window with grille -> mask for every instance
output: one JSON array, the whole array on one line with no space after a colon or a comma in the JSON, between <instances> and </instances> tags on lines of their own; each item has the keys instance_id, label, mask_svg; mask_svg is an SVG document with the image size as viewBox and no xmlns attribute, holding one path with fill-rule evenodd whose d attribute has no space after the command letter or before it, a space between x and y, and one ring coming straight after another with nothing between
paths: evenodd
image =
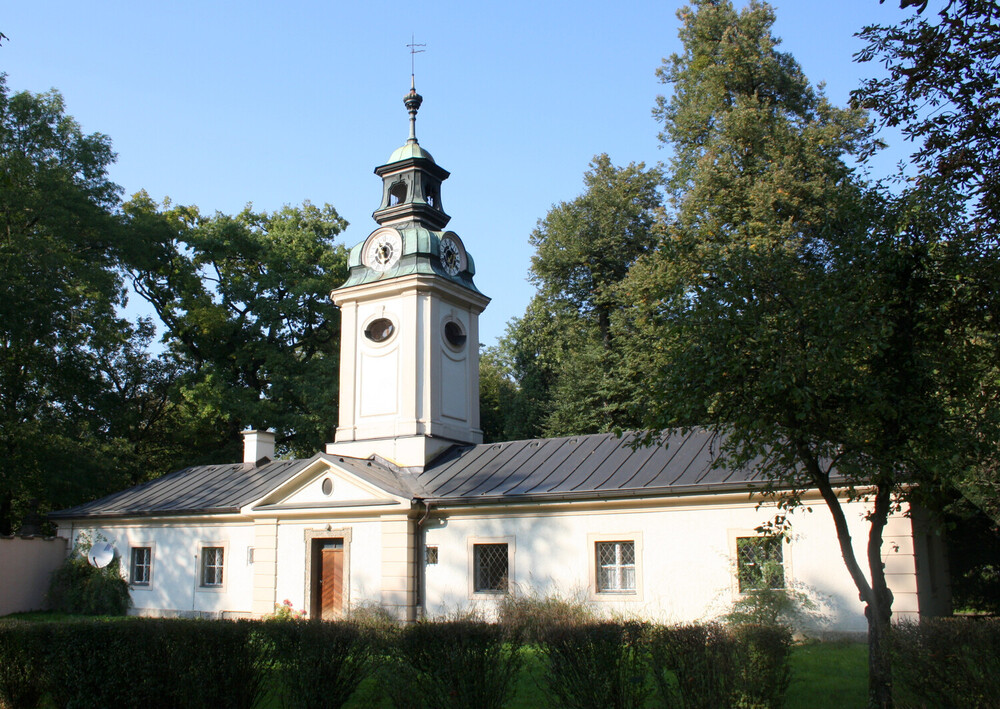
<instances>
[{"instance_id":1,"label":"window with grille","mask_svg":"<svg viewBox=\"0 0 1000 709\"><path fill-rule=\"evenodd\" d=\"M597 591L601 593L626 592L634 592L636 587L635 545L634 541L604 541L595 543L596 563L596 577Z\"/></svg>"},{"instance_id":2,"label":"window with grille","mask_svg":"<svg viewBox=\"0 0 1000 709\"><path fill-rule=\"evenodd\" d=\"M202 550L202 586L209 587L219 587L223 585L224 553L224 547L204 547Z\"/></svg>"},{"instance_id":3,"label":"window with grille","mask_svg":"<svg viewBox=\"0 0 1000 709\"><path fill-rule=\"evenodd\" d=\"M780 589L785 587L783 561L782 536L757 536L755 537L737 537L737 568L739 588L740 593L757 590Z\"/></svg>"},{"instance_id":4,"label":"window with grille","mask_svg":"<svg viewBox=\"0 0 1000 709\"><path fill-rule=\"evenodd\" d=\"M474 592L505 592L508 588L509 565L508 560L508 543L493 543L489 544L473 544L474 568Z\"/></svg>"},{"instance_id":5,"label":"window with grille","mask_svg":"<svg viewBox=\"0 0 1000 709\"><path fill-rule=\"evenodd\" d=\"M149 586L151 581L151 547L132 547L131 551L130 572L129 579L132 586Z\"/></svg>"}]
</instances>

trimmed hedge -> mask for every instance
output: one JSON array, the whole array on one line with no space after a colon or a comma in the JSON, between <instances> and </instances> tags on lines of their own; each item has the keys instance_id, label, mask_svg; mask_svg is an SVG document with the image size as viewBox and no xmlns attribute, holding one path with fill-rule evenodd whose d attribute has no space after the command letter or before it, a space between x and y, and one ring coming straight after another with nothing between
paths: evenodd
<instances>
[{"instance_id":1,"label":"trimmed hedge","mask_svg":"<svg viewBox=\"0 0 1000 709\"><path fill-rule=\"evenodd\" d=\"M31 676L34 688L28 693L20 683L0 681L0 702L12 707L34 707L46 693L55 706L77 709L116 707L251 709L261 701L267 686L267 660L258 630L260 624L247 621L158 620L135 619L118 621L78 621L56 624L0 624L0 678ZM22 652L10 651L16 644L29 650Z\"/></svg>"},{"instance_id":2,"label":"trimmed hedge","mask_svg":"<svg viewBox=\"0 0 1000 709\"><path fill-rule=\"evenodd\" d=\"M943 618L923 620L919 623L901 623L893 628L893 638L895 699L898 707L921 707L930 706L943 708L984 709L1000 707L1000 619Z\"/></svg>"},{"instance_id":3,"label":"trimmed hedge","mask_svg":"<svg viewBox=\"0 0 1000 709\"><path fill-rule=\"evenodd\" d=\"M619 709L639 709L652 692L648 682L648 664L645 646L646 625L638 622L598 622L575 625L554 625L544 635L541 648L547 664L546 683L551 696L558 706L576 709L596 707Z\"/></svg>"},{"instance_id":4,"label":"trimmed hedge","mask_svg":"<svg viewBox=\"0 0 1000 709\"><path fill-rule=\"evenodd\" d=\"M648 640L654 678L664 707L683 707L687 709L713 709L717 707L734 707L759 709L783 707L790 678L791 633L783 627L746 625L730 626L708 624L691 626L656 627L650 632Z\"/></svg>"},{"instance_id":5,"label":"trimmed hedge","mask_svg":"<svg viewBox=\"0 0 1000 709\"><path fill-rule=\"evenodd\" d=\"M373 674L382 663L385 649L375 631L362 628L353 623L326 623L314 620L266 621L260 628L273 662L275 683L282 706L291 709L337 709L346 703L362 681Z\"/></svg>"},{"instance_id":6,"label":"trimmed hedge","mask_svg":"<svg viewBox=\"0 0 1000 709\"><path fill-rule=\"evenodd\" d=\"M401 709L461 709L472 707L479 709L499 709L504 706L511 695L522 666L521 641L500 625L468 620L442 622L419 622L401 629L393 644L394 661L389 668L393 674L386 678L385 687L395 706Z\"/></svg>"}]
</instances>

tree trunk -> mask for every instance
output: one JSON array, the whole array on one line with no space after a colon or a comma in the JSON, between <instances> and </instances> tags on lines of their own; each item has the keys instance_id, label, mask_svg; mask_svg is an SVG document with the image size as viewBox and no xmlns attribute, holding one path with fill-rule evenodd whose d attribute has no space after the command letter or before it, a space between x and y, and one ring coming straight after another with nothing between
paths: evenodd
<instances>
[{"instance_id":1,"label":"tree trunk","mask_svg":"<svg viewBox=\"0 0 1000 709\"><path fill-rule=\"evenodd\" d=\"M866 606L865 613L868 623L868 644L869 654L868 667L869 671L868 704L869 709L889 709L893 706L891 648L891 592L887 591L889 598L879 598L874 605L870 604Z\"/></svg>"}]
</instances>

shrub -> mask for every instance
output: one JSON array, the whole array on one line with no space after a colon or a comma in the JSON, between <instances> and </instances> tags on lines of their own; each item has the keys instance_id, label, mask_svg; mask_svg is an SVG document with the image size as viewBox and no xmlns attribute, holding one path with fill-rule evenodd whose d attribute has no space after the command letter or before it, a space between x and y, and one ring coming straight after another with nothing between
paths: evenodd
<instances>
[{"instance_id":1,"label":"shrub","mask_svg":"<svg viewBox=\"0 0 1000 709\"><path fill-rule=\"evenodd\" d=\"M402 629L398 636L395 648L395 661L390 669L393 675L385 685L396 707L403 709L438 709L475 707L479 709L500 709L511 695L522 665L520 641L516 636L511 636L503 626L478 621L458 620L439 622L419 622Z\"/></svg>"},{"instance_id":2,"label":"shrub","mask_svg":"<svg viewBox=\"0 0 1000 709\"><path fill-rule=\"evenodd\" d=\"M282 707L308 709L337 708L343 706L356 690L359 684L374 673L383 660L375 631L347 622L328 623L314 620L264 624L262 631L271 650Z\"/></svg>"},{"instance_id":3,"label":"shrub","mask_svg":"<svg viewBox=\"0 0 1000 709\"><path fill-rule=\"evenodd\" d=\"M787 629L778 627L742 625L729 628L716 624L654 628L648 635L653 675L664 706L682 706L686 709L712 709L716 707L738 707L745 709L783 706L790 679L791 634Z\"/></svg>"},{"instance_id":4,"label":"shrub","mask_svg":"<svg viewBox=\"0 0 1000 709\"><path fill-rule=\"evenodd\" d=\"M651 691L647 683L648 665L644 640L645 625L637 622L594 622L582 624L557 624L550 626L545 634L541 647L547 666L546 681L550 695L560 706L574 708L605 707L617 709L629 709L642 706Z\"/></svg>"},{"instance_id":5,"label":"shrub","mask_svg":"<svg viewBox=\"0 0 1000 709\"><path fill-rule=\"evenodd\" d=\"M0 706L4 709L33 709L39 705L43 695L44 667L44 652L45 644L41 635L33 625L15 622L0 623Z\"/></svg>"},{"instance_id":6,"label":"shrub","mask_svg":"<svg viewBox=\"0 0 1000 709\"><path fill-rule=\"evenodd\" d=\"M93 567L86 558L90 547L90 540L84 537L74 548L61 567L54 571L51 578L48 599L53 610L74 614L95 615L124 615L132 604L127 583L121 576L119 559L116 555L111 563L102 568Z\"/></svg>"},{"instance_id":7,"label":"shrub","mask_svg":"<svg viewBox=\"0 0 1000 709\"><path fill-rule=\"evenodd\" d=\"M716 624L683 626L659 626L652 629L648 635L652 673L664 706L682 706L686 709L711 709L728 705L731 694L734 659L728 636L722 626Z\"/></svg>"},{"instance_id":8,"label":"shrub","mask_svg":"<svg viewBox=\"0 0 1000 709\"><path fill-rule=\"evenodd\" d=\"M541 643L548 630L554 626L576 626L595 622L595 611L584 601L553 596L517 595L508 595L503 598L498 609L499 621L513 633L532 643Z\"/></svg>"},{"instance_id":9,"label":"shrub","mask_svg":"<svg viewBox=\"0 0 1000 709\"><path fill-rule=\"evenodd\" d=\"M901 623L893 628L894 672L896 702L899 707L958 707L974 709L1000 706L1000 619L928 619L918 623Z\"/></svg>"}]
</instances>

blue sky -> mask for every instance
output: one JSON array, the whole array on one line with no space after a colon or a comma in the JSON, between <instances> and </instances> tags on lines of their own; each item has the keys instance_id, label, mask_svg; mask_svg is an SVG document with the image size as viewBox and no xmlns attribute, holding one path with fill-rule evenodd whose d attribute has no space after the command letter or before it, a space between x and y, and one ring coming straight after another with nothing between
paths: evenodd
<instances>
[{"instance_id":1,"label":"blue sky","mask_svg":"<svg viewBox=\"0 0 1000 709\"><path fill-rule=\"evenodd\" d=\"M443 206L478 264L477 286L493 300L481 319L481 341L493 345L511 318L522 314L534 290L526 280L531 254L528 235L553 204L576 197L592 156L605 151L616 165L664 160L651 110L657 95L668 91L653 74L663 58L679 50L676 13L682 2L513 1L500 3L374 0L254 2L179 0L172 2L25 0L9 3L0 15L0 30L9 38L0 49L0 65L12 90L59 90L85 131L110 135L119 158L110 175L129 195L144 188L156 199L197 205L205 212L237 212L248 202L265 211L307 200L334 205L351 224L342 237L348 247L364 239L375 225L370 216L379 203L381 181L371 172L406 140L408 125L402 98L409 88L411 32L427 51L416 56L416 84L425 100L416 125L419 141L452 176L443 186ZM867 23L894 23L906 15L895 1L776 2L776 33L815 83L825 81L829 98L842 106L858 81L877 69L851 62L861 44L852 35Z\"/></svg>"}]
</instances>

